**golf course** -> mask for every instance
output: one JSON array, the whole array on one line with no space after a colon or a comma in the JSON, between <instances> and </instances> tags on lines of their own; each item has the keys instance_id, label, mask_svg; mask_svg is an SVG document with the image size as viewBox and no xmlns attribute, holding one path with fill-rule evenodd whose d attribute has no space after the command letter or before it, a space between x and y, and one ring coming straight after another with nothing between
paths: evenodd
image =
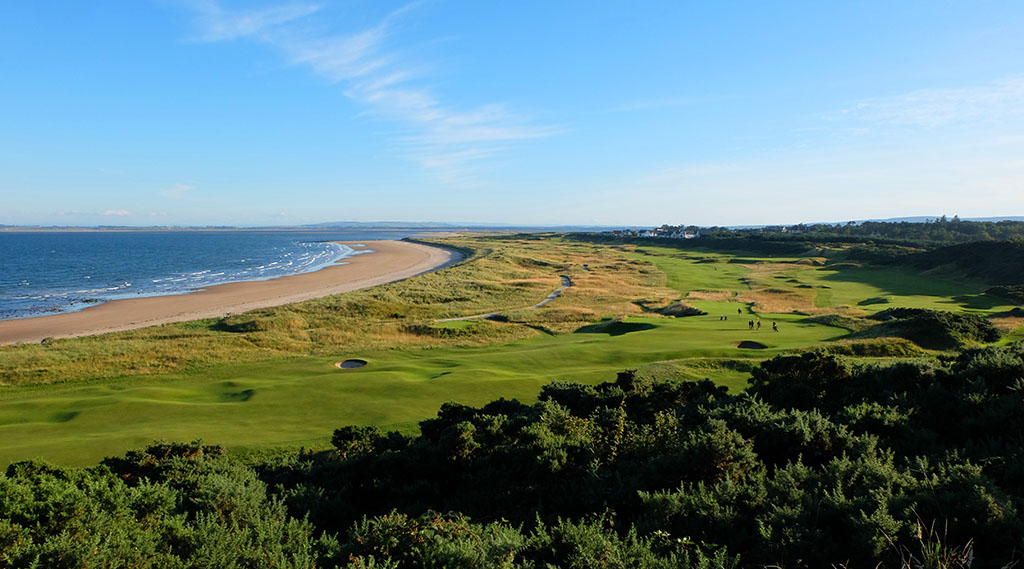
<instances>
[{"instance_id":1,"label":"golf course","mask_svg":"<svg viewBox=\"0 0 1024 569\"><path fill-rule=\"evenodd\" d=\"M885 309L924 309L984 318L1002 333L1001 344L1021 338L1024 319L1013 313L1014 304L983 293L992 283L963 274L946 274L850 261L842 247L809 249L806 255L780 256L701 249L700 244L596 243L555 235L490 236L472 235L432 241L465 252L461 264L394 283L255 312L102 335L0 347L0 464L38 457L61 465L82 465L160 440L204 440L243 455L328 448L333 430L343 425L370 426L412 434L447 401L476 407L500 398L534 402L542 387L556 380L598 385L629 369L650 380L711 380L736 394L743 390L757 364L780 354L819 350L865 361L925 358L940 352L910 340L885 334L869 316ZM546 305L535 306L567 281L572 283ZM356 357L367 365L348 369L335 364ZM442 321L472 315L494 313L488 318Z\"/></svg>"}]
</instances>

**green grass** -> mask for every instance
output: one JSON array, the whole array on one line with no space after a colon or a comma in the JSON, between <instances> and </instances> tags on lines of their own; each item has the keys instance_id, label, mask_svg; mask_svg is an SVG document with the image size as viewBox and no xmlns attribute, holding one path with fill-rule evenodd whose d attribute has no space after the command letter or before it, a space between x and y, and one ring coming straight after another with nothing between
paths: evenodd
<instances>
[{"instance_id":1,"label":"green grass","mask_svg":"<svg viewBox=\"0 0 1024 569\"><path fill-rule=\"evenodd\" d=\"M410 431L448 400L476 406L501 397L532 401L542 386L557 379L596 383L613 379L618 371L636 368L641 375L691 380L709 378L736 391L744 388L750 368L764 359L788 350L818 346L848 336L848 330L808 321L804 313L765 310L773 297L786 297L823 312L842 305L871 312L892 307L933 308L986 314L1007 308L979 302L980 283L962 283L896 270L837 265L823 267L795 258L735 258L728 255L652 247L636 249L576 245L556 240L463 239L460 243L483 252L470 264L395 284L241 316L225 322L203 321L78 340L0 349L0 371L16 372L23 385L0 388L0 464L36 456L64 464L86 464L159 439L184 440L199 438L256 455L282 448L326 446L334 429L349 423ZM575 285L542 310L513 310L511 322L472 321L434 322L438 318L530 306L558 286L558 274L571 274ZM695 291L724 291L719 300L686 299L707 315L672 318L645 316L635 300L661 306ZM367 359L366 368L340 370L332 364L347 358ZM734 347L743 340L766 345L761 351ZM751 318L763 320L761 331L747 329ZM603 315L617 318L598 324ZM1022 328L1009 337L1024 337Z\"/></svg>"},{"instance_id":2,"label":"green grass","mask_svg":"<svg viewBox=\"0 0 1024 569\"><path fill-rule=\"evenodd\" d=\"M709 253L693 253L654 247L637 248L636 258L652 262L665 276L665 286L683 293L693 290L717 290L721 289L736 290L744 286L741 280L749 275L750 269L729 261L733 258L728 255Z\"/></svg>"},{"instance_id":3,"label":"green grass","mask_svg":"<svg viewBox=\"0 0 1024 569\"><path fill-rule=\"evenodd\" d=\"M744 321L720 321L716 315L676 318L628 318L626 322L649 324L649 329L618 335L595 333L548 335L500 346L453 349L390 350L362 353L340 353L334 357L289 358L280 361L216 366L197 373L176 373L150 377L25 387L0 394L0 463L37 456L64 463L83 464L159 439L203 439L241 448L326 445L334 428L348 424L375 424L403 430L432 415L447 400L478 406L499 397L533 400L543 385L557 379L594 383L613 379L616 372L629 368L687 379L710 378L734 389L743 388L746 374L734 361L759 360L784 350L812 345L842 335L846 331L819 325L800 324L794 315L777 315L783 332L748 332ZM339 370L332 363L348 357L362 357L371 363L363 369ZM769 346L768 350L740 350L732 346L743 339L755 339Z\"/></svg>"},{"instance_id":4,"label":"green grass","mask_svg":"<svg viewBox=\"0 0 1024 569\"><path fill-rule=\"evenodd\" d=\"M759 286L809 296L814 307L825 309L847 307L874 312L887 308L899 307L962 311L985 315L1007 310L1014 306L1008 301L997 301L981 293L989 286L984 283L959 280L894 268L866 267L842 263L821 267L790 257L745 257L741 259L722 254L686 252L667 248L643 247L636 250L635 257L652 263L665 274L667 286L684 294L696 290L722 290L741 294L753 287ZM778 270L770 274L758 274L748 266L761 264L774 265L787 262L792 268Z\"/></svg>"},{"instance_id":5,"label":"green grass","mask_svg":"<svg viewBox=\"0 0 1024 569\"><path fill-rule=\"evenodd\" d=\"M947 280L937 276L927 276L897 269L844 266L836 269L824 268L799 273L808 283L819 287L828 285L828 289L818 288L818 296L828 299L822 306L842 306L861 307L873 312L887 308L920 308L938 310L960 310L985 313L995 312L998 307L994 306L986 310L976 310L967 299L979 294L986 288L985 284ZM889 301L875 305L859 303L876 298Z\"/></svg>"},{"instance_id":6,"label":"green grass","mask_svg":"<svg viewBox=\"0 0 1024 569\"><path fill-rule=\"evenodd\" d=\"M1000 343L1008 343L1020 341L1024 341L1024 326L1021 326L1010 332L1004 335L1004 336Z\"/></svg>"}]
</instances>

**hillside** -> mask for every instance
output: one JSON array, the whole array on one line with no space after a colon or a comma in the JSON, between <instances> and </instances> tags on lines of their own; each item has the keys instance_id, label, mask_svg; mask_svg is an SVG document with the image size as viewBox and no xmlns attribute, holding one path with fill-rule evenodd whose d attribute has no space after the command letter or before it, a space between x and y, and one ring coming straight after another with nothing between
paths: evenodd
<instances>
[{"instance_id":1,"label":"hillside","mask_svg":"<svg viewBox=\"0 0 1024 569\"><path fill-rule=\"evenodd\" d=\"M901 258L897 262L904 263L925 271L960 273L979 280L983 280L1000 285L1011 285L1024 284L1024 241L1012 241L976 242L953 245L922 252L913 253Z\"/></svg>"},{"instance_id":2,"label":"hillside","mask_svg":"<svg viewBox=\"0 0 1024 569\"><path fill-rule=\"evenodd\" d=\"M130 565L134 567L663 567L860 566L1001 567L1018 559L1022 537L1024 401L1020 396L1024 364L1024 344L965 351L950 360L863 366L818 353L775 357L753 371L748 392L734 396L708 382L645 381L627 370L613 382L592 386L557 381L545 387L534 405L500 399L478 408L448 403L413 436L361 427L342 427L334 433L332 452L286 454L244 463L202 443L157 444L87 469L59 468L36 462L14 463L0 479L0 568Z\"/></svg>"}]
</instances>

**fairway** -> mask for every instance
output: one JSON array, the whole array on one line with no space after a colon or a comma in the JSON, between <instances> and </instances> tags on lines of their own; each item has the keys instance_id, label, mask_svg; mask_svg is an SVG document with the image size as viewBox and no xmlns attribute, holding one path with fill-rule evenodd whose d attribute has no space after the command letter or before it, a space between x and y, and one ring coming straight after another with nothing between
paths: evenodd
<instances>
[{"instance_id":1,"label":"fairway","mask_svg":"<svg viewBox=\"0 0 1024 569\"><path fill-rule=\"evenodd\" d=\"M0 463L37 456L64 463L83 464L159 439L179 440L201 438L230 446L324 446L335 428L348 424L372 424L408 430L418 421L433 415L442 403L449 401L478 406L500 397L533 401L542 386L556 379L592 383L613 380L617 371L661 363L656 369L659 374L673 373L687 379L712 378L736 390L746 383L732 365L719 367L716 362L768 357L786 349L804 347L841 336L846 331L816 324L802 324L792 315L777 315L784 332L749 332L738 319L722 322L714 315L680 319L630 318L625 322L646 325L650 328L624 334L580 333L545 336L495 347L380 352L353 354L370 362L365 368L340 370L334 364L339 358L294 358L268 364L234 364L204 370L202 374L171 374L138 380L103 381L82 385L58 385L23 388L5 393L0 401ZM733 345L751 338L769 345L767 350L740 350Z\"/></svg>"},{"instance_id":2,"label":"fairway","mask_svg":"<svg viewBox=\"0 0 1024 569\"><path fill-rule=\"evenodd\" d=\"M593 384L612 380L619 371L635 368L641 376L686 380L709 378L735 392L744 389L750 369L760 361L790 350L802 350L844 338L850 331L809 321L809 315L832 313L861 314L896 306L992 313L1006 307L977 305L978 284L947 281L900 271L826 264L816 259L751 257L653 247L619 250L552 241L551 258L587 257L588 269L572 268L580 263L531 264L530 294L543 296L558 273L572 273L574 285L546 307L519 311L508 321L423 322L417 329L430 343L393 345L345 343L311 354L287 354L245 362L228 362L164 373L7 388L0 395L0 465L34 456L65 464L88 464L159 439L188 440L199 438L240 450L326 446L334 429L351 423L414 432L419 421L434 415L441 404L451 401L476 407L501 397L535 401L541 387L555 380ZM463 310L468 313L530 304L528 294L509 296L480 296ZM653 314L651 306L672 302L672 295L706 314L675 318ZM435 280L453 276L468 281L480 273L473 266L426 277ZM369 362L363 368L339 369L335 363L354 358ZM361 298L401 298L401 287ZM543 248L529 240L510 250L536 252ZM413 279L402 285L416 291L426 286ZM307 312L333 305L326 301L311 304ZM751 330L748 323L758 321L763 325Z\"/></svg>"},{"instance_id":3,"label":"fairway","mask_svg":"<svg viewBox=\"0 0 1024 569\"><path fill-rule=\"evenodd\" d=\"M968 312L985 315L1012 309L1014 304L995 302L979 293L988 287L984 282L946 279L939 275L924 275L891 267L881 268L849 263L826 263L825 258L771 257L737 257L719 253L710 253L653 247L636 248L635 257L653 262L665 275L667 286L692 297L711 296L715 292L736 302L752 305L776 303L805 313L830 312L837 310L865 313L890 308L917 308ZM758 295L759 289L767 294Z\"/></svg>"}]
</instances>

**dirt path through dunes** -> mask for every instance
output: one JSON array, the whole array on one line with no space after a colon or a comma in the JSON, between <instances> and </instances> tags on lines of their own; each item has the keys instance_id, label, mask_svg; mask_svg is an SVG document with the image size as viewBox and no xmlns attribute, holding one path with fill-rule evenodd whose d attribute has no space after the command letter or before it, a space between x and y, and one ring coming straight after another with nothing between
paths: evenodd
<instances>
[{"instance_id":1,"label":"dirt path through dunes","mask_svg":"<svg viewBox=\"0 0 1024 569\"><path fill-rule=\"evenodd\" d=\"M560 276L563 285L554 291L541 301L528 309L536 309L544 306L560 296L565 289L572 286L571 280L567 276L561 275ZM474 319L487 318L495 316L500 312L493 312L491 313L481 314L461 317L449 318L436 320L436 322L443 322L460 321Z\"/></svg>"}]
</instances>

